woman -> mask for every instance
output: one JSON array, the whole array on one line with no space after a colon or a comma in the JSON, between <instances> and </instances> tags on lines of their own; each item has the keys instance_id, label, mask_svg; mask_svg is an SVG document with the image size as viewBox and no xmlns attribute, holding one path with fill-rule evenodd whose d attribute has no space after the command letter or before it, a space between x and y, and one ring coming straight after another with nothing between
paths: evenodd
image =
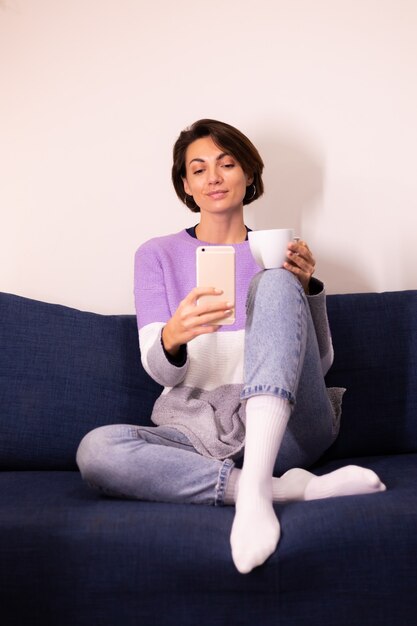
<instances>
[{"instance_id":1,"label":"woman","mask_svg":"<svg viewBox=\"0 0 417 626\"><path fill-rule=\"evenodd\" d=\"M82 440L76 458L85 481L109 495L147 500L237 506L230 538L234 564L243 574L260 565L276 550L281 530L272 503L383 491L385 487L373 471L351 465L319 477L303 469L314 463L338 435L342 389L326 390L323 377L331 365L333 354L322 283L312 277L316 263L308 246L302 241L289 243L285 268L260 272L250 253L242 208L263 194L261 156L248 138L230 125L212 120L200 120L181 133L174 147L173 182L177 194L190 210L201 214L197 226L172 235L152 239L140 247L135 257L135 297L143 368L165 388L153 409L152 420L156 426L112 425L93 430ZM236 254L236 323L221 327L216 323L233 311L214 286L195 288L195 249L201 245L232 244ZM197 303L201 295L216 294L215 304ZM234 463L243 457L243 467L239 470Z\"/></svg>"}]
</instances>

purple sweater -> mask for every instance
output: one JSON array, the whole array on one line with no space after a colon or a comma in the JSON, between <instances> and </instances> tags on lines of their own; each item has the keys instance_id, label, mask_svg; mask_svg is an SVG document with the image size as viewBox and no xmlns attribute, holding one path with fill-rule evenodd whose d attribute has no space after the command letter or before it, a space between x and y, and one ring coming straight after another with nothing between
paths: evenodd
<instances>
[{"instance_id":1,"label":"purple sweater","mask_svg":"<svg viewBox=\"0 0 417 626\"><path fill-rule=\"evenodd\" d=\"M175 312L181 300L196 286L196 248L201 245L211 245L194 238L184 230L175 234L152 239L138 248L135 257L135 273L134 290L142 363L149 375L165 388L153 407L152 420L156 425L168 425L177 429L186 435L198 452L206 456L222 459L234 457L244 446L245 422L244 405L240 400L240 393L243 386L243 367L246 297L251 279L260 270L251 256L248 241L233 246L236 254L236 319L235 324L221 327L217 333L200 336L188 343L184 362L178 365L171 362L163 350L161 339L162 328ZM331 365L333 353L325 303L325 294L321 284L317 281L321 288L321 292L308 298L318 340L324 374Z\"/></svg>"}]
</instances>

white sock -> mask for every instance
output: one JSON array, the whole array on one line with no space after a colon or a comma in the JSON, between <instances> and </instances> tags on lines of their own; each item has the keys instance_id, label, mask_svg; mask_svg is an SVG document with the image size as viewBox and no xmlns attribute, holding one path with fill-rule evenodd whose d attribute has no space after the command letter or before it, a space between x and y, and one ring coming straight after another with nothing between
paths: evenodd
<instances>
[{"instance_id":1,"label":"white sock","mask_svg":"<svg viewBox=\"0 0 417 626\"><path fill-rule=\"evenodd\" d=\"M275 550L280 537L280 525L273 509L272 482L272 473L278 451L287 425L291 410L290 404L284 399L269 395L262 395L249 398L246 405L246 436L243 468L239 476L234 471L232 482L239 481L236 497L236 511L230 538L233 560L239 572L247 573L264 562Z\"/></svg>"},{"instance_id":2,"label":"white sock","mask_svg":"<svg viewBox=\"0 0 417 626\"><path fill-rule=\"evenodd\" d=\"M313 476L306 486L304 496L304 500L311 500L339 496L358 495L375 493L385 491L386 487L372 470L353 465L349 465L341 468L322 476Z\"/></svg>"},{"instance_id":3,"label":"white sock","mask_svg":"<svg viewBox=\"0 0 417 626\"><path fill-rule=\"evenodd\" d=\"M321 476L317 476L301 468L290 469L282 477L273 479L273 498L275 502L287 502L297 500L310 500L341 496L370 494L384 491L386 487L375 473L371 470L357 466L350 465Z\"/></svg>"},{"instance_id":4,"label":"white sock","mask_svg":"<svg viewBox=\"0 0 417 626\"><path fill-rule=\"evenodd\" d=\"M273 478L273 498L275 502L287 502L305 500L305 491L308 484L314 477L312 473L300 468L294 468L289 470L279 478Z\"/></svg>"},{"instance_id":5,"label":"white sock","mask_svg":"<svg viewBox=\"0 0 417 626\"><path fill-rule=\"evenodd\" d=\"M279 478L275 477L272 480L272 496L274 502L287 502L319 499L339 496L371 494L385 491L386 487L375 473L371 470L356 466L350 465L321 476L317 476L301 468L292 468ZM231 473L226 490L225 499L225 504L235 504L238 493L241 470L234 468Z\"/></svg>"}]
</instances>

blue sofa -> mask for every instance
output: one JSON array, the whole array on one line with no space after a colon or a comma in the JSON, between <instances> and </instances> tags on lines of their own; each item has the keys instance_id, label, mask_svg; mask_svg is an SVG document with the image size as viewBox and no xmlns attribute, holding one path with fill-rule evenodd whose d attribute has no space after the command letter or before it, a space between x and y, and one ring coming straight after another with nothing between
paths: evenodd
<instances>
[{"instance_id":1,"label":"blue sofa","mask_svg":"<svg viewBox=\"0 0 417 626\"><path fill-rule=\"evenodd\" d=\"M151 407L160 390L141 368L135 318L131 316L104 316L8 294L0 294L0 616L2 626L203 626L404 625L417 624L417 290L376 294L333 295L327 299L336 357L328 378L328 386L346 386L341 434L314 469L319 474L353 462L374 469L389 488L384 493L276 506L283 531L277 552L261 567L246 575L238 574L232 562L228 543L234 508L114 500L97 495L84 485L74 463L77 446L84 434L98 425L120 422L148 424Z\"/></svg>"}]
</instances>

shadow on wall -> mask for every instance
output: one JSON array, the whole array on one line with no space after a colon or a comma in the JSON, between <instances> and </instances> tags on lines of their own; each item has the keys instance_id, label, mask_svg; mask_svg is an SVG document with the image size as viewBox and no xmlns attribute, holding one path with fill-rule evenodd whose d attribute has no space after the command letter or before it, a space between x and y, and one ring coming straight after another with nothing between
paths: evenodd
<instances>
[{"instance_id":1,"label":"shadow on wall","mask_svg":"<svg viewBox=\"0 0 417 626\"><path fill-rule=\"evenodd\" d=\"M317 269L315 276L324 282L326 286L326 290L327 294L365 293L375 291L372 285L372 282L368 276L354 268L343 263L339 258L328 257L321 252L318 255Z\"/></svg>"},{"instance_id":2,"label":"shadow on wall","mask_svg":"<svg viewBox=\"0 0 417 626\"><path fill-rule=\"evenodd\" d=\"M323 192L324 166L324 158L318 149L294 135L283 132L276 131L258 137L256 143L265 164L264 176L265 192L263 197L253 208L249 206L247 210L250 221L254 228L258 229L288 227L293 227L297 233L301 232L302 224L308 216L308 222L312 221L312 215L321 203Z\"/></svg>"},{"instance_id":3,"label":"shadow on wall","mask_svg":"<svg viewBox=\"0 0 417 626\"><path fill-rule=\"evenodd\" d=\"M293 227L296 234L304 232L303 226L307 225L310 232L315 226L315 213L321 209L325 177L325 158L319 147L306 138L301 137L295 133L276 130L267 134L260 133L254 140L265 163L264 177L265 195L253 205L249 205L245 210L247 221L252 229L261 229ZM330 258L319 252L318 257L318 271L326 284L329 293L367 292L371 290L367 277L358 273L339 258Z\"/></svg>"}]
</instances>

